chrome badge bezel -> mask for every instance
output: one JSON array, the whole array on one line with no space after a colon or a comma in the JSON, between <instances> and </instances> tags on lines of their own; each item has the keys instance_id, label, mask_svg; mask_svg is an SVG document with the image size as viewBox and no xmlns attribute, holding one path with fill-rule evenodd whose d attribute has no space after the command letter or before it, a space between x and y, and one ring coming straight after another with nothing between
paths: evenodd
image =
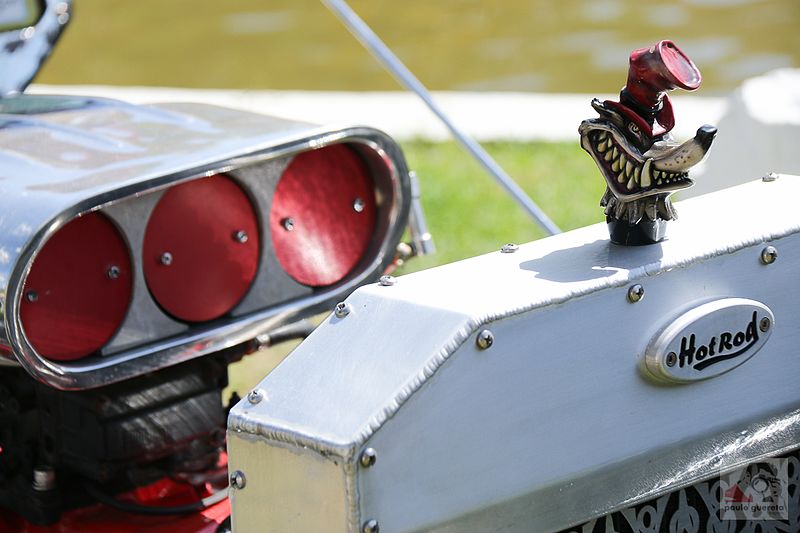
<instances>
[{"instance_id":1,"label":"chrome badge bezel","mask_svg":"<svg viewBox=\"0 0 800 533\"><path fill-rule=\"evenodd\" d=\"M652 340L645 351L644 366L648 374L656 379L676 383L685 383L704 380L721 375L747 362L765 345L775 326L775 317L769 307L758 301L741 298L722 298L696 306L670 321Z\"/></svg>"}]
</instances>

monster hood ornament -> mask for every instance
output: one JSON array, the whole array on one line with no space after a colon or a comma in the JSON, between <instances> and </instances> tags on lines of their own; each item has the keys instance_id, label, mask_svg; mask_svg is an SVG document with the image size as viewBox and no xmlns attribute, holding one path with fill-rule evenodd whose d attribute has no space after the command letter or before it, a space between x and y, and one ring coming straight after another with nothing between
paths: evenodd
<instances>
[{"instance_id":1,"label":"monster hood ornament","mask_svg":"<svg viewBox=\"0 0 800 533\"><path fill-rule=\"evenodd\" d=\"M687 171L704 158L718 130L709 124L699 128L695 137L681 144L675 141L670 133L674 125L673 108L667 92L676 88L695 91L701 83L700 72L690 59L671 41L663 40L648 48L637 49L631 53L627 84L621 91L619 102L593 100L591 104L601 117L583 121L579 128L582 148L592 156L606 180L607 188L601 202L605 212L612 242L625 245L638 245L659 242L665 238L666 223L677 216L668 197L674 192L694 185Z\"/></svg>"}]
</instances>

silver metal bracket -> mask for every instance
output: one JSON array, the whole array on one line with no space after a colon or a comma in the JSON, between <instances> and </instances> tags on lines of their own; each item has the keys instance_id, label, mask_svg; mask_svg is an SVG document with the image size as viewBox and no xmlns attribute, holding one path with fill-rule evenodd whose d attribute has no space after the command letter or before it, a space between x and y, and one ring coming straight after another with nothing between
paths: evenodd
<instances>
[{"instance_id":1,"label":"silver metal bracket","mask_svg":"<svg viewBox=\"0 0 800 533\"><path fill-rule=\"evenodd\" d=\"M411 188L411 206L408 223L411 236L414 254L420 256L433 254L436 250L432 235L428 230L423 208L420 199L420 190L419 181L415 172L409 171L409 177Z\"/></svg>"}]
</instances>

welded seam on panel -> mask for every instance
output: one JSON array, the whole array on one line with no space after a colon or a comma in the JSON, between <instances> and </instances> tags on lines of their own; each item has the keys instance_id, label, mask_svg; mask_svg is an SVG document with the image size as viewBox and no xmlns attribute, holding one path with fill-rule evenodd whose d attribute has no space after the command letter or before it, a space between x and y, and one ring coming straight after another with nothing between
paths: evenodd
<instances>
[{"instance_id":1,"label":"welded seam on panel","mask_svg":"<svg viewBox=\"0 0 800 533\"><path fill-rule=\"evenodd\" d=\"M330 445L319 439L315 439L297 432L265 432L260 430L261 426L254 420L244 416L235 416L233 409L228 418L228 443L232 437L252 442L259 441L271 442L281 448L306 450L319 455L324 459L340 465L344 479L344 485L347 509L347 531L359 531L361 522L359 508L359 495L357 479L357 467L354 446L340 446Z\"/></svg>"},{"instance_id":2,"label":"welded seam on panel","mask_svg":"<svg viewBox=\"0 0 800 533\"><path fill-rule=\"evenodd\" d=\"M565 293L559 297L535 301L528 305L517 307L501 313L493 313L470 319L442 349L430 359L421 372L407 384L391 402L366 424L359 435L357 444L362 445L389 419L393 416L412 395L423 386L472 334L488 323L506 319L545 307L558 305L605 290L627 286L631 281L644 277L651 277L676 268L683 268L695 263L734 253L747 248L793 235L800 231L800 226L794 226L788 231L771 233L758 238L743 241L737 245L719 248L707 254L699 254L672 262L654 262L637 267L618 279L608 278L584 288Z\"/></svg>"},{"instance_id":3,"label":"welded seam on panel","mask_svg":"<svg viewBox=\"0 0 800 533\"><path fill-rule=\"evenodd\" d=\"M743 241L739 244L717 248L709 253L692 255L677 261L666 262L662 261L646 264L629 271L624 275L606 278L577 290L567 292L555 298L537 300L527 305L517 307L501 313L492 313L468 319L442 348L432 355L422 369L402 387L393 399L363 426L352 443L346 445L334 444L281 426L265 427L264 422L231 412L229 428L259 435L266 439L313 449L325 457L334 456L350 461L359 447L365 443L412 397L477 330L489 323L510 318L545 307L558 305L605 290L624 287L634 280L658 275L675 268L683 268L695 263L730 254L771 241L792 236L800 232L800 224L785 231L766 234Z\"/></svg>"}]
</instances>

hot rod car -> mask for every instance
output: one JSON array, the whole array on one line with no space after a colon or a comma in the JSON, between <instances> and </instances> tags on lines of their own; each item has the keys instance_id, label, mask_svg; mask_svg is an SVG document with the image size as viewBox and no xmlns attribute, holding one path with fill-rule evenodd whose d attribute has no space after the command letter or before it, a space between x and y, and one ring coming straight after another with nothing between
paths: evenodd
<instances>
[{"instance_id":1,"label":"hot rod car","mask_svg":"<svg viewBox=\"0 0 800 533\"><path fill-rule=\"evenodd\" d=\"M594 103L601 116L581 125L585 145L607 179L607 224L595 225L410 275L392 277L396 262L430 246L414 178L397 143L383 132L364 126L327 127L201 104L136 105L102 98L30 95L23 92L71 15L69 1L7 4L0 85L0 531L311 531L318 532L485 531L798 531L800 527L800 358L800 293L794 261L800 262L800 180L773 173L751 183L679 203L679 221L667 195L690 181L681 157L702 158L714 134L704 127L690 144L665 146L663 107L650 117L631 100ZM267 344L307 335L305 341L244 397L223 401L228 366ZM674 54L658 83L694 74L666 40L651 53ZM328 311L313 332L301 319Z\"/></svg>"}]
</instances>

